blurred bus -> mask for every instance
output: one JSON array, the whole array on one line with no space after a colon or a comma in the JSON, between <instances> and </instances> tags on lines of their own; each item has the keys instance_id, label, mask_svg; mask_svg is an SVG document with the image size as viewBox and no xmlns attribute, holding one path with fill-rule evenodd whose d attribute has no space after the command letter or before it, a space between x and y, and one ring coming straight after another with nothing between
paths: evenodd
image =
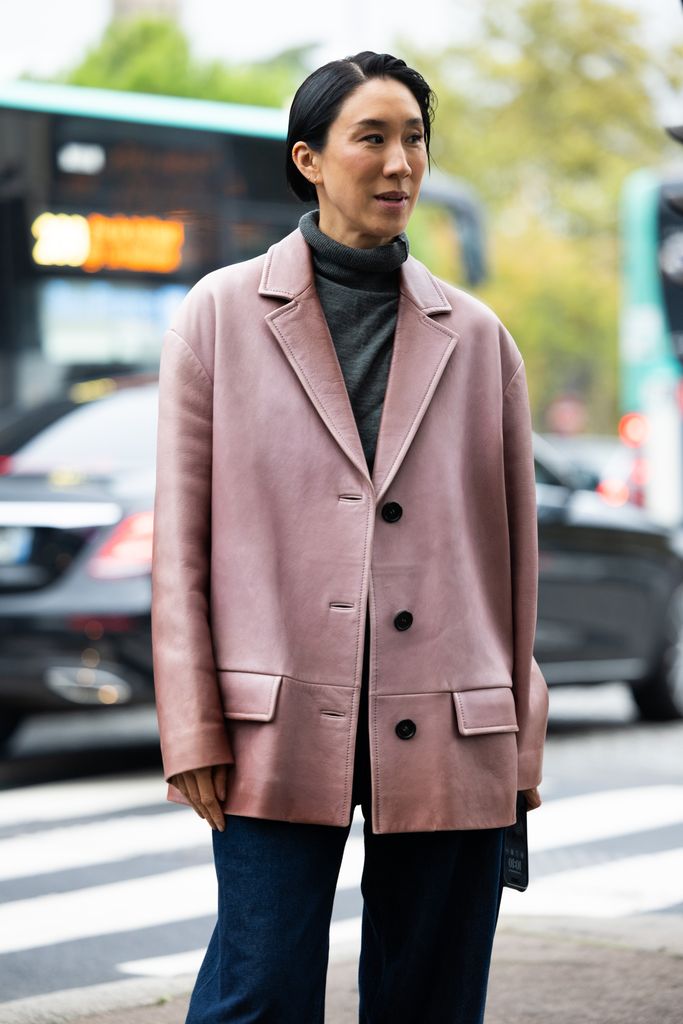
<instances>
[{"instance_id":1,"label":"blurred bus","mask_svg":"<svg viewBox=\"0 0 683 1024\"><path fill-rule=\"evenodd\" d=\"M287 110L21 81L0 85L0 413L10 402L23 408L53 398L66 383L105 373L156 368L164 329L184 294L202 275L218 267L255 256L296 227L305 206L286 190L284 171ZM451 245L458 278L475 285L486 276L481 208L465 183L433 173L423 186L427 220L418 223L418 242L426 223L435 248Z\"/></svg>"},{"instance_id":2,"label":"blurred bus","mask_svg":"<svg viewBox=\"0 0 683 1024\"><path fill-rule=\"evenodd\" d=\"M619 338L620 393L620 437L636 451L644 495L644 505L653 516L664 524L679 525L683 519L683 169L682 165L663 172L647 169L638 170L627 177L622 190L620 215L621 261L621 316Z\"/></svg>"}]
</instances>

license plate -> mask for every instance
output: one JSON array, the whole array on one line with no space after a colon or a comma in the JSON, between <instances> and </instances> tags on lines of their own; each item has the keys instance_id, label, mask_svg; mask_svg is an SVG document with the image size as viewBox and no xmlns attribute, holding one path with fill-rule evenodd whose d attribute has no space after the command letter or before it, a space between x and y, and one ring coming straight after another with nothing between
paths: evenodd
<instances>
[{"instance_id":1,"label":"license plate","mask_svg":"<svg viewBox=\"0 0 683 1024\"><path fill-rule=\"evenodd\" d=\"M23 564L28 560L31 551L33 535L33 531L30 527L16 526L0 526L0 566L10 566Z\"/></svg>"}]
</instances>

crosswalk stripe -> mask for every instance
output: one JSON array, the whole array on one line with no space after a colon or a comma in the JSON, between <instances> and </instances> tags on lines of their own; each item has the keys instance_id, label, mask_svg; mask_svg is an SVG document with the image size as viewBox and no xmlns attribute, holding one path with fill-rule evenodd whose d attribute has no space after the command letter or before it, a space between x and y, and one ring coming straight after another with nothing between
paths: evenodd
<instances>
[{"instance_id":1,"label":"crosswalk stripe","mask_svg":"<svg viewBox=\"0 0 683 1024\"><path fill-rule=\"evenodd\" d=\"M654 785L620 789L605 790L546 801L538 808L528 813L527 819L530 851L542 851L650 830L683 822L683 785Z\"/></svg>"},{"instance_id":2,"label":"crosswalk stripe","mask_svg":"<svg viewBox=\"0 0 683 1024\"><path fill-rule=\"evenodd\" d=\"M614 861L564 871L530 881L529 887L522 893L505 888L501 905L501 914L612 918L661 910L683 901L683 851L677 849L651 854L638 855Z\"/></svg>"},{"instance_id":3,"label":"crosswalk stripe","mask_svg":"<svg viewBox=\"0 0 683 1024\"><path fill-rule=\"evenodd\" d=\"M167 786L158 775L154 777L125 775L119 777L43 784L0 793L0 826L19 825L31 822L49 822L90 815L111 813L123 809L156 804L164 806Z\"/></svg>"},{"instance_id":4,"label":"crosswalk stripe","mask_svg":"<svg viewBox=\"0 0 683 1024\"><path fill-rule=\"evenodd\" d=\"M63 942L216 915L217 889L209 826L187 807L165 814L143 814L49 829L49 842L36 842L39 832L0 840L0 879L9 880L99 864L116 863L144 854L205 847L208 863L143 877L7 902L0 910L0 954ZM683 901L683 853L674 850L629 857L534 878L524 894L505 891L501 913L612 916L661 909ZM683 822L683 786L665 785L603 791L550 800L529 815L529 845L532 853L655 829ZM58 809L68 816L80 816L97 806L97 810L161 804L146 778L36 787L22 806L25 821L58 821ZM358 888L364 861L364 840L357 832L347 839L336 889ZM0 820L9 820L8 798L14 794L0 794ZM354 822L363 822L360 807L355 808ZM356 926L333 921L337 929ZM47 807L42 805L48 793L54 798Z\"/></svg>"},{"instance_id":5,"label":"crosswalk stripe","mask_svg":"<svg viewBox=\"0 0 683 1024\"><path fill-rule=\"evenodd\" d=\"M145 977L174 977L184 974L197 974L205 953L205 947L181 953L146 958L118 963L115 967L120 973ZM360 944L362 916L333 921L330 928L330 961L345 959L359 950Z\"/></svg>"},{"instance_id":6,"label":"crosswalk stripe","mask_svg":"<svg viewBox=\"0 0 683 1024\"><path fill-rule=\"evenodd\" d=\"M217 913L217 889L213 866L204 865L123 882L117 882L79 890L14 901L0 907L0 953L14 952L57 943L182 921Z\"/></svg>"},{"instance_id":7,"label":"crosswalk stripe","mask_svg":"<svg viewBox=\"0 0 683 1024\"><path fill-rule=\"evenodd\" d=\"M152 853L204 847L211 858L211 838L209 826L192 810L184 809L168 814L135 815L50 830L49 843L37 843L35 834L21 835L0 841L0 881L108 863ZM663 785L604 791L546 801L528 817L530 851L539 852L649 830L683 822L683 786ZM340 882L343 887L353 886L359 876L358 859L363 857L362 842L350 837L347 844L350 848L342 869ZM362 821L359 807L353 819ZM352 868L348 882L344 881L350 864Z\"/></svg>"},{"instance_id":8,"label":"crosswalk stripe","mask_svg":"<svg viewBox=\"0 0 683 1024\"><path fill-rule=\"evenodd\" d=\"M184 974L196 974L200 967L205 952L205 948L201 948L180 953L163 956L149 957L131 961L127 961L116 964L116 970L123 974L151 977L174 977Z\"/></svg>"},{"instance_id":9,"label":"crosswalk stripe","mask_svg":"<svg viewBox=\"0 0 683 1024\"><path fill-rule=\"evenodd\" d=\"M48 842L38 843L36 832L0 840L0 881L28 877L101 864L113 863L150 853L165 853L193 848L205 848L209 859L213 858L210 826L191 809L166 814L135 815L79 825L50 829ZM350 835L347 845L353 847L358 839Z\"/></svg>"},{"instance_id":10,"label":"crosswalk stripe","mask_svg":"<svg viewBox=\"0 0 683 1024\"><path fill-rule=\"evenodd\" d=\"M28 949L60 942L137 929L217 914L217 883L213 863L166 872L153 876L13 901L0 906L0 954ZM338 889L351 888L358 884L362 868L363 838L350 837L346 845L340 872Z\"/></svg>"},{"instance_id":11,"label":"crosswalk stripe","mask_svg":"<svg viewBox=\"0 0 683 1024\"><path fill-rule=\"evenodd\" d=\"M14 879L115 862L150 853L167 852L196 847L206 847L208 856L212 857L210 827L193 812L183 814L179 813L123 817L87 825L56 828L50 831L48 842L38 842L35 832L0 841L0 880Z\"/></svg>"},{"instance_id":12,"label":"crosswalk stripe","mask_svg":"<svg viewBox=\"0 0 683 1024\"><path fill-rule=\"evenodd\" d=\"M11 902L0 908L0 953L13 952L56 943L215 915L217 906L217 888L213 864L161 873L154 877L111 883L86 889ZM683 900L683 856L680 849L625 858L533 879L525 894L505 890L500 913L603 916L612 917L661 909ZM363 838L353 837L348 840L340 873L338 889L357 887L360 878L363 856Z\"/></svg>"}]
</instances>

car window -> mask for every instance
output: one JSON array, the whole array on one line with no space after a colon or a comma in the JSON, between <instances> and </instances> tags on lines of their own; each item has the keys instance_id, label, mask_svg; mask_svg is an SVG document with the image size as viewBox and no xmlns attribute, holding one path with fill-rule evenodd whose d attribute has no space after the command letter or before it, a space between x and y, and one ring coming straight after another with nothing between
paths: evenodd
<instances>
[{"instance_id":1,"label":"car window","mask_svg":"<svg viewBox=\"0 0 683 1024\"><path fill-rule=\"evenodd\" d=\"M11 470L12 474L42 474L64 469L92 475L108 475L122 470L154 465L156 452L157 403L158 390L156 386L142 386L127 389L75 407L57 420L47 426L12 455Z\"/></svg>"},{"instance_id":2,"label":"car window","mask_svg":"<svg viewBox=\"0 0 683 1024\"><path fill-rule=\"evenodd\" d=\"M565 486L563 481L557 476L545 465L536 458L534 463L535 469L535 482L539 484L555 486Z\"/></svg>"}]
</instances>

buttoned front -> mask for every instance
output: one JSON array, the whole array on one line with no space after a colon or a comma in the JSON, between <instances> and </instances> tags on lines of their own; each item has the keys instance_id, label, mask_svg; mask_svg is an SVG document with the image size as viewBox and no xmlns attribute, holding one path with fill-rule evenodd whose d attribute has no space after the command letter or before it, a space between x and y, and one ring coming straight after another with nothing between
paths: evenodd
<instances>
[{"instance_id":1,"label":"buttoned front","mask_svg":"<svg viewBox=\"0 0 683 1024\"><path fill-rule=\"evenodd\" d=\"M369 611L368 729L374 833L501 826L514 822L516 791L540 783L548 705L547 686L533 656L537 583L536 509L529 405L521 353L494 313L480 301L435 277L412 256L402 266L398 319L373 468L369 471L335 351L316 293L309 248L298 228L261 257L215 271L190 290L165 337L161 355L152 584L152 634L158 718L165 778L202 765L230 763L224 811L251 816L332 825L349 824L366 607ZM169 782L168 799L188 803Z\"/></svg>"},{"instance_id":2,"label":"buttoned front","mask_svg":"<svg viewBox=\"0 0 683 1024\"><path fill-rule=\"evenodd\" d=\"M395 730L397 735L402 739L410 739L416 734L416 726L414 722L409 719L402 719L396 726Z\"/></svg>"},{"instance_id":3,"label":"buttoned front","mask_svg":"<svg viewBox=\"0 0 683 1024\"><path fill-rule=\"evenodd\" d=\"M385 521L391 523L397 522L401 518L403 511L401 505L394 501L386 503L382 508L382 516Z\"/></svg>"}]
</instances>

